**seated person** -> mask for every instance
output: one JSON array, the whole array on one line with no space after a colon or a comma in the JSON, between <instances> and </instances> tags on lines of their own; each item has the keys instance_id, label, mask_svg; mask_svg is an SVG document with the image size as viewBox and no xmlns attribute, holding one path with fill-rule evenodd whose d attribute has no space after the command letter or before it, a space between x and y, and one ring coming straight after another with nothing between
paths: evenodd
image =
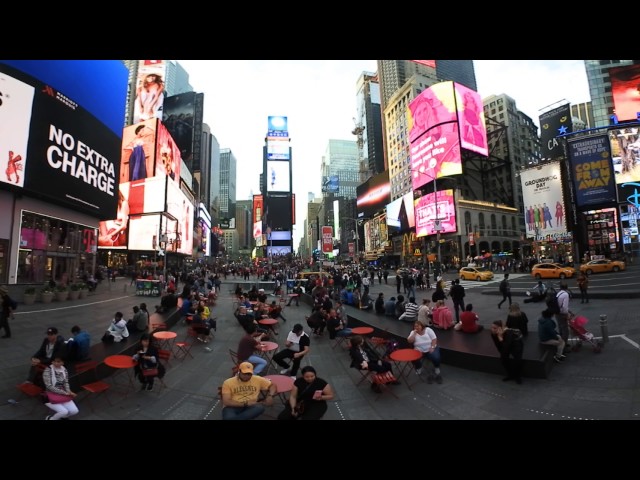
<instances>
[{"instance_id":1,"label":"seated person","mask_svg":"<svg viewBox=\"0 0 640 480\"><path fill-rule=\"evenodd\" d=\"M247 309L251 309L252 307L252 305L248 298L245 296L240 296L239 299L239 305L244 305Z\"/></svg>"},{"instance_id":2,"label":"seated person","mask_svg":"<svg viewBox=\"0 0 640 480\"><path fill-rule=\"evenodd\" d=\"M204 314L204 305L198 305L196 312L192 317L191 326L198 334L197 339L205 343L208 343L208 339L210 335L211 330L210 319L206 318Z\"/></svg>"},{"instance_id":3,"label":"seated person","mask_svg":"<svg viewBox=\"0 0 640 480\"><path fill-rule=\"evenodd\" d=\"M418 318L418 314L419 308L415 301L415 297L410 297L408 302L405 305L405 310L403 314L399 316L399 320L414 323Z\"/></svg>"},{"instance_id":4,"label":"seated person","mask_svg":"<svg viewBox=\"0 0 640 480\"><path fill-rule=\"evenodd\" d=\"M352 331L343 320L335 309L331 308L329 311L326 320L326 326L329 333L329 338L334 339L337 337L347 337L351 335Z\"/></svg>"},{"instance_id":5,"label":"seated person","mask_svg":"<svg viewBox=\"0 0 640 480\"><path fill-rule=\"evenodd\" d=\"M388 316L395 317L396 299L396 298L392 296L391 298L384 303L384 312L385 316Z\"/></svg>"},{"instance_id":6,"label":"seated person","mask_svg":"<svg viewBox=\"0 0 640 480\"><path fill-rule=\"evenodd\" d=\"M352 305L356 308L360 308L361 306L362 300L362 296L360 290L356 289L353 292L353 296Z\"/></svg>"},{"instance_id":7,"label":"seated person","mask_svg":"<svg viewBox=\"0 0 640 480\"><path fill-rule=\"evenodd\" d=\"M383 314L385 313L385 309L384 304L385 304L384 297L383 293L379 293L374 305L374 307L376 314Z\"/></svg>"},{"instance_id":8,"label":"seated person","mask_svg":"<svg viewBox=\"0 0 640 480\"><path fill-rule=\"evenodd\" d=\"M473 310L473 305L469 303L465 306L465 311L460 314L460 322L454 328L458 330L462 331L466 333L477 333L483 329L482 325L478 324L479 318L477 314Z\"/></svg>"},{"instance_id":9,"label":"seated person","mask_svg":"<svg viewBox=\"0 0 640 480\"><path fill-rule=\"evenodd\" d=\"M240 306L238 310L234 315L240 324L247 333L252 329L252 325L260 332L265 332L266 334L267 330L260 327L254 317L247 312L247 308L244 306Z\"/></svg>"},{"instance_id":10,"label":"seated person","mask_svg":"<svg viewBox=\"0 0 640 480\"><path fill-rule=\"evenodd\" d=\"M283 317L282 312L282 308L274 299L269 306L268 309L268 317L275 319L279 317L285 322L286 322L286 318Z\"/></svg>"},{"instance_id":11,"label":"seated person","mask_svg":"<svg viewBox=\"0 0 640 480\"><path fill-rule=\"evenodd\" d=\"M369 370L378 373L392 372L392 365L387 361L380 359L376 352L372 349L364 342L364 338L360 335L354 335L349 339L350 345L349 353L351 358L351 367L361 370ZM378 384L372 383L371 388L378 393L382 392ZM400 382L394 381L393 384L397 384Z\"/></svg>"},{"instance_id":12,"label":"seated person","mask_svg":"<svg viewBox=\"0 0 640 480\"><path fill-rule=\"evenodd\" d=\"M268 336L263 332L258 332L253 324L249 329L251 333L247 332L240 340L237 349L237 354L238 362L251 362L254 366L254 374L259 375L268 366L268 361L263 357L259 355L256 351L259 347L262 341Z\"/></svg>"},{"instance_id":13,"label":"seated person","mask_svg":"<svg viewBox=\"0 0 640 480\"><path fill-rule=\"evenodd\" d=\"M34 354L31 359L31 364L28 375L27 382L34 383L44 386L41 376L42 371L37 367L40 365L50 366L53 358L57 357L66 358L66 346L63 337L58 334L58 330L54 327L47 328L46 336L43 340L39 349Z\"/></svg>"},{"instance_id":14,"label":"seated person","mask_svg":"<svg viewBox=\"0 0 640 480\"><path fill-rule=\"evenodd\" d=\"M116 312L116 313L110 325L105 333L105 335L113 337L113 342L120 342L124 340L129 337L129 332L126 325L126 321L124 320L122 312Z\"/></svg>"},{"instance_id":15,"label":"seated person","mask_svg":"<svg viewBox=\"0 0 640 480\"><path fill-rule=\"evenodd\" d=\"M432 324L431 326L435 328L446 329L453 327L453 315L450 308L446 306L444 300L437 300L432 312Z\"/></svg>"},{"instance_id":16,"label":"seated person","mask_svg":"<svg viewBox=\"0 0 640 480\"><path fill-rule=\"evenodd\" d=\"M79 326L75 325L71 328L72 337L66 342L67 354L67 361L83 361L89 358L91 340L88 332L81 330Z\"/></svg>"},{"instance_id":17,"label":"seated person","mask_svg":"<svg viewBox=\"0 0 640 480\"><path fill-rule=\"evenodd\" d=\"M524 303L539 302L545 300L547 289L546 285L540 280L536 284L532 289L532 290L527 292L528 298L524 299Z\"/></svg>"},{"instance_id":18,"label":"seated person","mask_svg":"<svg viewBox=\"0 0 640 480\"><path fill-rule=\"evenodd\" d=\"M313 333L317 335L322 335L326 326L326 315L324 310L320 309L311 313L311 314L307 319L308 326L312 329Z\"/></svg>"},{"instance_id":19,"label":"seated person","mask_svg":"<svg viewBox=\"0 0 640 480\"><path fill-rule=\"evenodd\" d=\"M295 298L296 306L299 306L299 299L303 292L301 285L298 282L293 289L292 294L294 294L290 297L288 304L287 302L287 306L291 306L292 302Z\"/></svg>"},{"instance_id":20,"label":"seated person","mask_svg":"<svg viewBox=\"0 0 640 480\"><path fill-rule=\"evenodd\" d=\"M185 295L183 291L182 300L182 304L180 308L180 315L182 319L186 321L186 317L195 314L195 308L193 302L193 295L191 294Z\"/></svg>"},{"instance_id":21,"label":"seated person","mask_svg":"<svg viewBox=\"0 0 640 480\"><path fill-rule=\"evenodd\" d=\"M339 296L340 294L340 300L341 300L343 304L346 304L348 302L348 298L347 293L348 293L346 288L342 288L340 291Z\"/></svg>"},{"instance_id":22,"label":"seated person","mask_svg":"<svg viewBox=\"0 0 640 480\"><path fill-rule=\"evenodd\" d=\"M403 295L398 295L395 305L395 312L394 317L399 318L405 311L405 299Z\"/></svg>"},{"instance_id":23,"label":"seated person","mask_svg":"<svg viewBox=\"0 0 640 480\"><path fill-rule=\"evenodd\" d=\"M249 301L257 301L258 299L258 291L256 286L255 285L247 292L246 297L247 297Z\"/></svg>"},{"instance_id":24,"label":"seated person","mask_svg":"<svg viewBox=\"0 0 640 480\"><path fill-rule=\"evenodd\" d=\"M267 296L264 289L260 289L258 290L257 301L258 301L262 303L266 303L267 301Z\"/></svg>"},{"instance_id":25,"label":"seated person","mask_svg":"<svg viewBox=\"0 0 640 480\"><path fill-rule=\"evenodd\" d=\"M135 305L137 306L133 306L133 311L134 313L133 318L127 321L127 329L131 332L142 332L148 330L147 317L146 313L141 310L139 306Z\"/></svg>"},{"instance_id":26,"label":"seated person","mask_svg":"<svg viewBox=\"0 0 640 480\"><path fill-rule=\"evenodd\" d=\"M155 307L156 309L156 313L163 313L171 311L177 307L178 303L178 297L173 293L168 293L161 297L161 304Z\"/></svg>"},{"instance_id":27,"label":"seated person","mask_svg":"<svg viewBox=\"0 0 640 480\"><path fill-rule=\"evenodd\" d=\"M353 291L352 289L347 289L346 291L345 302L347 305L351 305L353 306L355 304L354 301L355 300Z\"/></svg>"}]
</instances>

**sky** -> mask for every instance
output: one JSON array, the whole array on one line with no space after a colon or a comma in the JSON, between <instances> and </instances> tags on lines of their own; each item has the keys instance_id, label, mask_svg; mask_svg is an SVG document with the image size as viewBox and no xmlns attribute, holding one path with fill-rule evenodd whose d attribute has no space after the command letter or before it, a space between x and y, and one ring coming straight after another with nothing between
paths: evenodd
<instances>
[{"instance_id":1,"label":"sky","mask_svg":"<svg viewBox=\"0 0 640 480\"><path fill-rule=\"evenodd\" d=\"M189 74L189 81L195 91L204 93L204 119L222 148L230 148L237 160L237 200L247 200L259 192L259 175L262 170L262 156L268 116L281 115L287 117L293 157L292 170L293 191L296 195L296 222L293 235L296 251L302 234L306 216L308 191L321 196L321 162L330 139L357 140L352 133L356 111L356 83L363 71L375 73L377 60L177 60ZM491 95L507 94L515 100L518 109L527 115L538 125L538 117L542 112L565 103L582 103L590 100L587 79L583 60L475 60L474 64L478 91L483 99Z\"/></svg>"}]
</instances>

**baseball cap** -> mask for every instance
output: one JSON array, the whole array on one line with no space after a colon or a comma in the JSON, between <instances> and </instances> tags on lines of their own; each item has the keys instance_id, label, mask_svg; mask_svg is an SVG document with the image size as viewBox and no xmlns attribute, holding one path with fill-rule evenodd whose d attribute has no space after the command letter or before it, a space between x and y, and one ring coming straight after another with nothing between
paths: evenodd
<instances>
[{"instance_id":1,"label":"baseball cap","mask_svg":"<svg viewBox=\"0 0 640 480\"><path fill-rule=\"evenodd\" d=\"M239 366L239 371L242 373L249 373L253 374L254 369L253 365L249 362L242 362Z\"/></svg>"},{"instance_id":2,"label":"baseball cap","mask_svg":"<svg viewBox=\"0 0 640 480\"><path fill-rule=\"evenodd\" d=\"M51 327L47 329L47 335L54 334L58 334L58 332L57 328L53 327Z\"/></svg>"}]
</instances>

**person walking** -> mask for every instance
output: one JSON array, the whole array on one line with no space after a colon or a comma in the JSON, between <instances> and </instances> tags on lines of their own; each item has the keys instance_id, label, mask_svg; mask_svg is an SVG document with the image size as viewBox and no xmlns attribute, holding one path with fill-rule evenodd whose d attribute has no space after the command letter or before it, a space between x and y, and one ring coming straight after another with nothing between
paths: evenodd
<instances>
[{"instance_id":1,"label":"person walking","mask_svg":"<svg viewBox=\"0 0 640 480\"><path fill-rule=\"evenodd\" d=\"M402 276L398 273L396 271L396 286L397 294L398 294L402 293L400 291L402 284Z\"/></svg>"},{"instance_id":2,"label":"person walking","mask_svg":"<svg viewBox=\"0 0 640 480\"><path fill-rule=\"evenodd\" d=\"M512 303L510 283L508 279L510 274L506 273L504 275L504 279L500 282L499 289L503 297L501 301L498 304L498 308L500 309L503 303L508 299L509 305L510 307Z\"/></svg>"},{"instance_id":3,"label":"person walking","mask_svg":"<svg viewBox=\"0 0 640 480\"><path fill-rule=\"evenodd\" d=\"M11 338L11 331L9 323L9 318L13 319L13 311L17 308L17 304L8 294L8 289L3 286L0 289L0 328L4 328L5 334L1 338Z\"/></svg>"},{"instance_id":4,"label":"person walking","mask_svg":"<svg viewBox=\"0 0 640 480\"><path fill-rule=\"evenodd\" d=\"M588 276L584 272L580 272L580 274L577 279L577 284L580 290L581 298L581 303L589 303L588 291L589 281Z\"/></svg>"},{"instance_id":5,"label":"person walking","mask_svg":"<svg viewBox=\"0 0 640 480\"><path fill-rule=\"evenodd\" d=\"M559 310L559 312L555 314L556 321L558 328L559 334L565 344L564 354L570 352L568 341L569 335L569 328L568 324L569 316L569 308L570 296L568 290L568 285L565 280L560 283L560 291L556 294Z\"/></svg>"}]
</instances>

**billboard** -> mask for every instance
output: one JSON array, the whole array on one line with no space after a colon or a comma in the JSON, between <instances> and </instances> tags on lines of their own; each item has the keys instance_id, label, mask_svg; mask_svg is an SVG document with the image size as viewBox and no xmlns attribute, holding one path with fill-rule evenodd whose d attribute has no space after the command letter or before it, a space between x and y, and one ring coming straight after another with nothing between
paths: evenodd
<instances>
[{"instance_id":1,"label":"billboard","mask_svg":"<svg viewBox=\"0 0 640 480\"><path fill-rule=\"evenodd\" d=\"M157 154L155 164L155 175L164 176L169 176L174 182L180 183L181 170L183 162L182 154L180 149L169 131L162 122L157 122L156 150Z\"/></svg>"},{"instance_id":2,"label":"billboard","mask_svg":"<svg viewBox=\"0 0 640 480\"><path fill-rule=\"evenodd\" d=\"M524 212L527 234L527 238L532 238L536 240L552 240L567 236L566 219L563 197L560 162L551 162L538 167L522 171L520 175L523 194Z\"/></svg>"},{"instance_id":3,"label":"billboard","mask_svg":"<svg viewBox=\"0 0 640 480\"><path fill-rule=\"evenodd\" d=\"M267 137L267 160L290 160L290 154L289 150L290 146L288 137Z\"/></svg>"},{"instance_id":4,"label":"billboard","mask_svg":"<svg viewBox=\"0 0 640 480\"><path fill-rule=\"evenodd\" d=\"M372 177L364 183L358 186L356 189L357 198L356 205L358 216L371 217L381 210L385 208L387 203L389 203L391 187L387 170Z\"/></svg>"},{"instance_id":5,"label":"billboard","mask_svg":"<svg viewBox=\"0 0 640 480\"><path fill-rule=\"evenodd\" d=\"M130 227L129 250L139 250L150 251L159 246L159 237L162 225L162 216L157 213L152 215L134 215L130 217Z\"/></svg>"},{"instance_id":6,"label":"billboard","mask_svg":"<svg viewBox=\"0 0 640 480\"><path fill-rule=\"evenodd\" d=\"M599 253L608 253L616 249L620 239L619 234L619 224L617 218L617 208L607 208L599 210L591 210L583 213L584 217L584 224L586 228L586 235L589 248L591 251Z\"/></svg>"},{"instance_id":7,"label":"billboard","mask_svg":"<svg viewBox=\"0 0 640 480\"><path fill-rule=\"evenodd\" d=\"M416 63L433 68L436 68L436 61L434 60L410 60L415 63Z\"/></svg>"},{"instance_id":8,"label":"billboard","mask_svg":"<svg viewBox=\"0 0 640 480\"><path fill-rule=\"evenodd\" d=\"M339 191L339 176L335 175L329 176L322 176L322 187L321 192L336 193Z\"/></svg>"},{"instance_id":9,"label":"billboard","mask_svg":"<svg viewBox=\"0 0 640 480\"><path fill-rule=\"evenodd\" d=\"M413 192L408 192L408 193L388 204L387 203L386 210L387 226L401 231L407 231L416 226L415 225L414 204Z\"/></svg>"},{"instance_id":10,"label":"billboard","mask_svg":"<svg viewBox=\"0 0 640 480\"><path fill-rule=\"evenodd\" d=\"M268 124L267 137L288 137L288 120L286 116L268 116Z\"/></svg>"},{"instance_id":11,"label":"billboard","mask_svg":"<svg viewBox=\"0 0 640 480\"><path fill-rule=\"evenodd\" d=\"M184 161L190 170L194 170L193 159L193 155L194 133L197 103L196 92L188 92L165 98L164 106L163 122L177 146ZM199 169L199 162L195 170Z\"/></svg>"},{"instance_id":12,"label":"billboard","mask_svg":"<svg viewBox=\"0 0 640 480\"><path fill-rule=\"evenodd\" d=\"M291 188L290 177L290 162L286 161L267 161L267 171L268 175L267 180L267 192L290 192Z\"/></svg>"},{"instance_id":13,"label":"billboard","mask_svg":"<svg viewBox=\"0 0 640 480\"><path fill-rule=\"evenodd\" d=\"M333 253L333 228L330 226L322 226L322 253Z\"/></svg>"},{"instance_id":14,"label":"billboard","mask_svg":"<svg viewBox=\"0 0 640 480\"><path fill-rule=\"evenodd\" d=\"M166 177L162 176L157 176L131 182L127 182L120 184L120 188L129 191L128 198L130 213L134 215L149 213L156 213L163 212L165 208Z\"/></svg>"},{"instance_id":15,"label":"billboard","mask_svg":"<svg viewBox=\"0 0 640 480\"><path fill-rule=\"evenodd\" d=\"M113 218L116 212L118 200L117 189L119 162L120 137L102 123L73 99L32 77L0 63L0 118L2 126L0 136L0 161L2 180L1 184L15 188L22 188L34 195L83 212L100 219Z\"/></svg>"},{"instance_id":16,"label":"billboard","mask_svg":"<svg viewBox=\"0 0 640 480\"><path fill-rule=\"evenodd\" d=\"M170 244L173 240L174 249L169 251L191 255L193 247L193 205L179 187L176 182L167 182L167 205L166 212L175 219L175 222L168 222L169 227L166 231Z\"/></svg>"},{"instance_id":17,"label":"billboard","mask_svg":"<svg viewBox=\"0 0 640 480\"><path fill-rule=\"evenodd\" d=\"M414 100L410 102L408 110L409 140L412 144L425 134L428 130L442 123L457 121L457 115L453 84L454 82L449 81L435 84L418 95Z\"/></svg>"},{"instance_id":18,"label":"billboard","mask_svg":"<svg viewBox=\"0 0 640 480\"><path fill-rule=\"evenodd\" d=\"M126 249L129 236L129 221L130 217L129 194L130 183L124 183L119 186L118 191L118 205L117 212L114 219L99 222L98 248L105 248Z\"/></svg>"},{"instance_id":19,"label":"billboard","mask_svg":"<svg viewBox=\"0 0 640 480\"><path fill-rule=\"evenodd\" d=\"M272 230L289 231L291 230L292 222L292 201L290 195L281 194L277 196L268 196L266 201L268 214L265 220Z\"/></svg>"},{"instance_id":20,"label":"billboard","mask_svg":"<svg viewBox=\"0 0 640 480\"><path fill-rule=\"evenodd\" d=\"M482 99L476 91L454 82L461 147L465 149L473 151L484 156L488 156L488 145L485 118Z\"/></svg>"},{"instance_id":21,"label":"billboard","mask_svg":"<svg viewBox=\"0 0 640 480\"><path fill-rule=\"evenodd\" d=\"M448 189L427 194L415 200L416 236L419 237L435 234L440 230L440 233L453 233L457 231L456 215L454 197L454 190Z\"/></svg>"},{"instance_id":22,"label":"billboard","mask_svg":"<svg viewBox=\"0 0 640 480\"><path fill-rule=\"evenodd\" d=\"M542 158L553 159L560 157L564 157L564 153L561 142L556 137L559 135L564 135L573 131L570 108L570 103L563 105L544 113L539 116L541 151Z\"/></svg>"},{"instance_id":23,"label":"billboard","mask_svg":"<svg viewBox=\"0 0 640 480\"><path fill-rule=\"evenodd\" d=\"M613 99L614 108L614 112L619 121L637 121L640 110L640 94L638 88L640 81L640 65L628 65L630 66L616 67L608 69L609 76L611 83L611 91Z\"/></svg>"},{"instance_id":24,"label":"billboard","mask_svg":"<svg viewBox=\"0 0 640 480\"><path fill-rule=\"evenodd\" d=\"M261 238L262 234L262 223L263 222L259 221L253 224L253 238L256 239Z\"/></svg>"},{"instance_id":25,"label":"billboard","mask_svg":"<svg viewBox=\"0 0 640 480\"><path fill-rule=\"evenodd\" d=\"M428 133L412 144L410 148L411 159L412 189L416 190L437 178L445 176L457 175L462 173L462 167L458 127L456 122L441 125L430 129Z\"/></svg>"},{"instance_id":26,"label":"billboard","mask_svg":"<svg viewBox=\"0 0 640 480\"><path fill-rule=\"evenodd\" d=\"M140 60L138 66L138 74L136 84L136 94L134 102L133 125L142 121L155 118L161 120L163 117L163 105L165 93L166 63L162 60Z\"/></svg>"},{"instance_id":27,"label":"billboard","mask_svg":"<svg viewBox=\"0 0 640 480\"><path fill-rule=\"evenodd\" d=\"M154 171L156 147L156 133L158 129L158 121L156 118L144 121L138 124L125 127L122 132L122 140L120 168L120 183L132 181L154 176Z\"/></svg>"},{"instance_id":28,"label":"billboard","mask_svg":"<svg viewBox=\"0 0 640 480\"><path fill-rule=\"evenodd\" d=\"M611 157L610 144L608 134L573 140L568 142L568 151L576 197L576 203L578 207L612 202L616 202L616 188Z\"/></svg>"},{"instance_id":29,"label":"billboard","mask_svg":"<svg viewBox=\"0 0 640 480\"><path fill-rule=\"evenodd\" d=\"M610 130L608 132L615 180L616 184L622 184L628 182L636 182L640 181L640 130L637 128L625 128Z\"/></svg>"},{"instance_id":30,"label":"billboard","mask_svg":"<svg viewBox=\"0 0 640 480\"><path fill-rule=\"evenodd\" d=\"M264 208L263 207L263 195L253 195L253 207L252 216L255 222L262 222L262 217Z\"/></svg>"}]
</instances>

